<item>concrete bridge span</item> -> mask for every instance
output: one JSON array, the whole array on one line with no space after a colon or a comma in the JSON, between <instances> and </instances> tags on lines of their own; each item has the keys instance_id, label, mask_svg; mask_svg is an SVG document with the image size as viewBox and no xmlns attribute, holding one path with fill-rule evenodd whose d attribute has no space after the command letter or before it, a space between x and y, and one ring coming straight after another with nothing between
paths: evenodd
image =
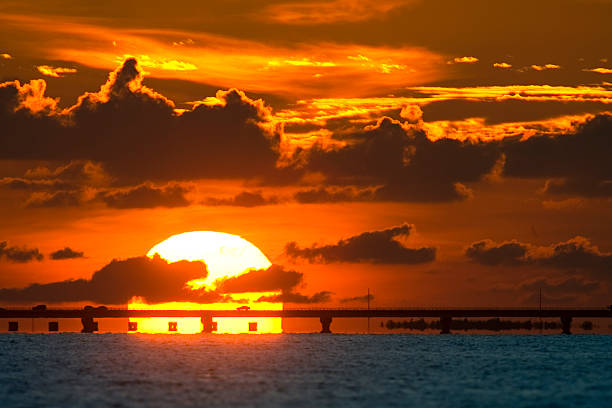
<instances>
[{"instance_id":1,"label":"concrete bridge span","mask_svg":"<svg viewBox=\"0 0 612 408\"><path fill-rule=\"evenodd\" d=\"M213 331L212 317L254 317L307 318L317 318L321 321L322 333L331 333L331 325L334 318L440 318L441 334L450 333L453 318L559 318L561 322L562 332L566 334L571 334L571 323L573 318L612 318L612 310L608 308L547 308L543 309L529 308L386 308L364 309L296 309L274 310L134 310L99 307L90 309L10 309L0 309L0 319L39 318L80 318L83 326L83 332L90 332L97 331L97 323L95 319L106 318L201 317L205 333Z\"/></svg>"}]
</instances>

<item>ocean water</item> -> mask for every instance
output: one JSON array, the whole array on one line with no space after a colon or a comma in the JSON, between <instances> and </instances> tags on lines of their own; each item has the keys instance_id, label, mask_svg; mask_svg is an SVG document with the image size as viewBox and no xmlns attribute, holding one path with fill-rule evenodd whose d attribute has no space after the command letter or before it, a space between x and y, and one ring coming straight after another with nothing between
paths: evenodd
<instances>
[{"instance_id":1,"label":"ocean water","mask_svg":"<svg viewBox=\"0 0 612 408\"><path fill-rule=\"evenodd\" d=\"M612 335L417 335L411 334L365 335L343 334L209 335L82 334L76 333L36 334L0 334L0 407L11 407L411 407L612 407Z\"/></svg>"}]
</instances>

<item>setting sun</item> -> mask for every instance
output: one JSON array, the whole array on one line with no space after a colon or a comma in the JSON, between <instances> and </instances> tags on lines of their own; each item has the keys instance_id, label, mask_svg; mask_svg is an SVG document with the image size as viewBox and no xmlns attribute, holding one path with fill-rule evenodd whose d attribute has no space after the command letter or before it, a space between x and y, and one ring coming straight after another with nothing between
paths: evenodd
<instances>
[{"instance_id":1,"label":"setting sun","mask_svg":"<svg viewBox=\"0 0 612 408\"><path fill-rule=\"evenodd\" d=\"M151 258L157 255L171 263L183 260L205 262L209 274L204 278L185 282L186 287L192 290L204 289L215 290L220 280L242 275L252 270L265 269L271 266L270 262L260 250L248 241L236 235L210 231L193 231L172 236L156 245L146 255ZM241 293L230 297L229 301L206 304L187 302L170 302L154 304L147 304L142 298L136 297L131 300L128 309L139 310L229 310L245 307L254 310L282 310L282 303L274 302L256 302L259 298L276 294L276 292L256 292L254 293ZM202 333L202 323L199 318L130 318L130 331L152 333ZM212 318L216 325L215 333L282 333L281 318L260 318L232 317L230 318Z\"/></svg>"}]
</instances>

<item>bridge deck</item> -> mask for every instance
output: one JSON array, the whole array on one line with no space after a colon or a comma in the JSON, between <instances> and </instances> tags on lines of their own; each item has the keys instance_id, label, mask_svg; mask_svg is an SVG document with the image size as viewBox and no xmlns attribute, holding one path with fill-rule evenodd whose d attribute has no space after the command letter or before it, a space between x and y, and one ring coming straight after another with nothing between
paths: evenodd
<instances>
[{"instance_id":1,"label":"bridge deck","mask_svg":"<svg viewBox=\"0 0 612 408\"><path fill-rule=\"evenodd\" d=\"M558 309L492 308L488 309L472 308L408 309L391 308L385 309L378 308L369 310L365 309L297 309L275 310L250 310L246 311L230 310L135 310L121 309L95 310L71 309L49 309L42 311L34 311L30 309L10 309L0 310L0 318L79 318L83 317L102 318L135 318L158 317L200 317L204 316L217 317L270 317L293 318L318 318L322 317L345 318L435 318L443 317L468 318L504 317L509 318L548 317L548 318L566 316L580 318L612 318L612 312L609 308Z\"/></svg>"}]
</instances>

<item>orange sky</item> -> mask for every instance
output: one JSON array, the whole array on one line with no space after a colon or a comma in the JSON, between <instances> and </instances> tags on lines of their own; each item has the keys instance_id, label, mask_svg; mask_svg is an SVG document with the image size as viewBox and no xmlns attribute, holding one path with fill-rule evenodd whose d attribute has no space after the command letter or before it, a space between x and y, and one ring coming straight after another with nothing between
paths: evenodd
<instances>
[{"instance_id":1,"label":"orange sky","mask_svg":"<svg viewBox=\"0 0 612 408\"><path fill-rule=\"evenodd\" d=\"M606 19L612 12L612 2L579 0L505 1L396 0L274 1L188 1L177 4L111 1L85 5L72 0L49 2L24 1L0 6L0 303L63 303L44 286L35 295L30 285L89 278L112 261L144 256L152 246L174 234L199 229L239 234L260 248L274 264L301 274L300 283L284 290L313 306L363 306L357 299L371 289L376 306L532 306L539 287L548 305L598 306L609 303L612 265L611 207L612 187L612 57L608 45L612 31ZM55 257L50 254L67 247L72 249ZM77 302L95 303L88 294Z\"/></svg>"}]
</instances>

